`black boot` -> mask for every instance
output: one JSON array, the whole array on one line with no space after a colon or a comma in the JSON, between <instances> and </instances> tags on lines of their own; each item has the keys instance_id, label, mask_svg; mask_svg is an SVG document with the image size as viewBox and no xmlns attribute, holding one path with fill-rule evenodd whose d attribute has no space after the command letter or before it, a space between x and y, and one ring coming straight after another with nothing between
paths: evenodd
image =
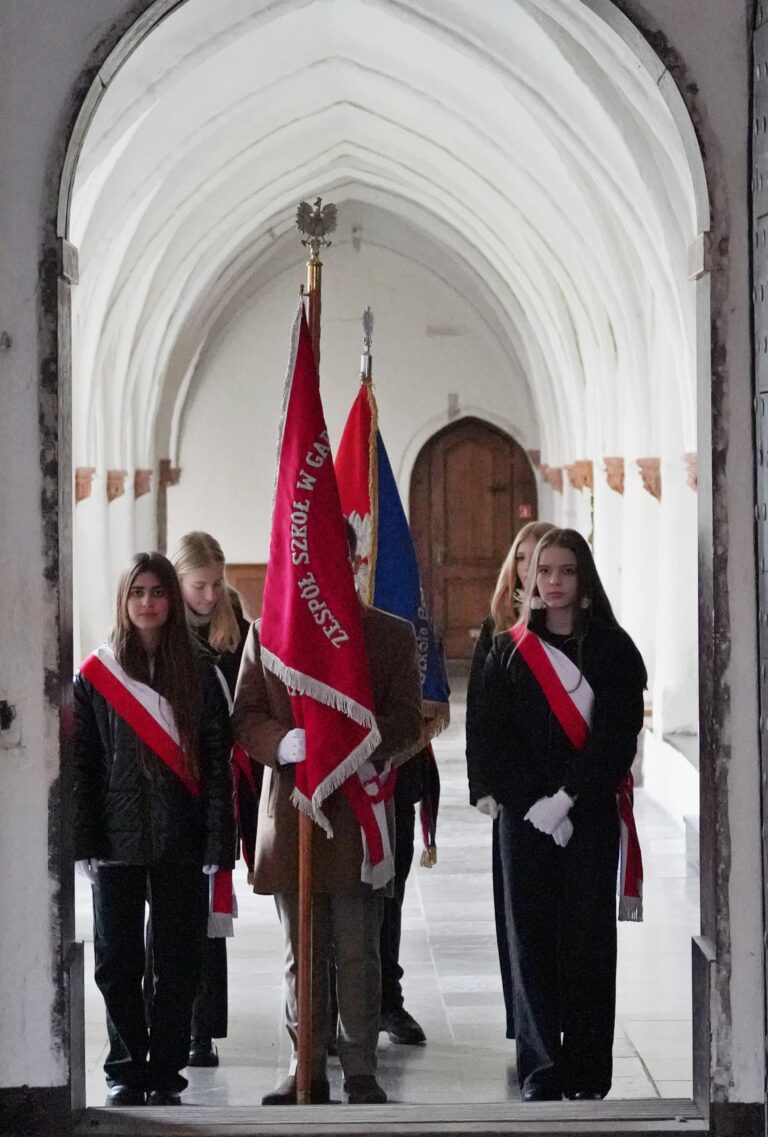
<instances>
[{"instance_id":1,"label":"black boot","mask_svg":"<svg viewBox=\"0 0 768 1137\"><path fill-rule=\"evenodd\" d=\"M403 1045L418 1045L426 1042L426 1037L422 1028L414 1018L402 1007L391 1011L382 1011L380 1015L380 1029L387 1032L392 1042Z\"/></svg>"},{"instance_id":2,"label":"black boot","mask_svg":"<svg viewBox=\"0 0 768 1137\"><path fill-rule=\"evenodd\" d=\"M201 1036L196 1036L191 1041L189 1053L188 1066L195 1067L215 1067L219 1065L219 1060L216 1047L211 1038Z\"/></svg>"}]
</instances>

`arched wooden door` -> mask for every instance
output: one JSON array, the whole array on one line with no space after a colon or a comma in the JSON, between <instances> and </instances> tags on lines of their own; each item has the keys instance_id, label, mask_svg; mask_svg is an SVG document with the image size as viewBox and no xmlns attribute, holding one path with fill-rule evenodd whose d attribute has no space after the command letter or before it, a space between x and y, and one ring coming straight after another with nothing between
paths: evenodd
<instances>
[{"instance_id":1,"label":"arched wooden door","mask_svg":"<svg viewBox=\"0 0 768 1137\"><path fill-rule=\"evenodd\" d=\"M527 453L512 438L478 419L464 419L436 434L422 449L415 463L410 486L410 522L422 573L426 599L450 659L470 659L478 631L487 612L497 574L516 532L524 523L537 517L537 494L535 478Z\"/></svg>"}]
</instances>

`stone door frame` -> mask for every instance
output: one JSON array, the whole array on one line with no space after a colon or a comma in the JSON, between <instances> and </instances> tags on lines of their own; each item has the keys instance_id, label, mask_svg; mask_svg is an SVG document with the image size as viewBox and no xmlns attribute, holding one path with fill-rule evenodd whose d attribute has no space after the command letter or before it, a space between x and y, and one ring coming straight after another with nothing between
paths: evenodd
<instances>
[{"instance_id":1,"label":"stone door frame","mask_svg":"<svg viewBox=\"0 0 768 1137\"><path fill-rule=\"evenodd\" d=\"M691 273L697 288L699 359L699 535L701 766L701 886L702 936L694 940L694 1097L704 1116L709 1116L715 1064L710 1006L721 1004L716 995L718 952L729 952L727 875L721 869L730 864L726 779L730 752L727 674L730 652L727 565L726 443L713 445L723 421L729 379L725 335L729 283L727 259L728 215L724 202L713 196L711 227L708 185L717 185L717 170L708 157L706 124L699 112L696 89L686 82L685 63L661 37L647 38L631 0L581 0L623 38L655 78L674 116L689 155L696 191L700 236L691 250ZM84 1107L82 992L82 946L74 942L74 898L64 816L69 765L66 723L72 662L72 614L71 291L77 282L77 252L68 241L70 205L78 159L94 113L109 82L152 30L187 0L139 0L85 63L71 107L67 149L53 155L44 205L40 313L43 354L41 374L41 451L47 474L44 502L49 547L59 554L50 575L57 597L58 684L61 713L61 777L50 802L51 865L62 883L56 902L64 946L56 963L62 1000L62 1043L69 1054L73 1111Z\"/></svg>"}]
</instances>

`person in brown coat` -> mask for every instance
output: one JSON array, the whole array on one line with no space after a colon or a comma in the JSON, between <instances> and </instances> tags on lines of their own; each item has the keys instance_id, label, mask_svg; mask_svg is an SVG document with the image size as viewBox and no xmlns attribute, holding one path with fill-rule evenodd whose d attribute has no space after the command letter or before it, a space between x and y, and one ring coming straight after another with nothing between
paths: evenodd
<instances>
[{"instance_id":1,"label":"person in brown coat","mask_svg":"<svg viewBox=\"0 0 768 1137\"><path fill-rule=\"evenodd\" d=\"M331 840L321 831L314 833L312 867L313 913L311 1102L320 1104L330 1100L326 1066L330 1014L329 961L333 950L336 966L339 1017L338 1049L347 1097L353 1105L386 1102L386 1095L375 1079L381 988L379 940L384 898L393 885L375 891L361 880L363 850L361 829L343 792L338 789L322 805L334 831ZM295 765L304 758L304 732L295 727L288 690L280 680L261 666L258 621L247 636L235 697L234 724L236 738L254 761L266 767L260 802L254 872L254 892L274 895L285 938L284 1014L293 1049L291 1073L277 1090L263 1097L263 1104L290 1104L296 1101L298 881L298 811L290 800L295 783ZM372 607L362 605L363 627L378 727L383 741L371 757L376 766L390 759L396 767L416 753L422 738L421 689L413 625ZM394 808L391 799L387 804L387 821L394 848Z\"/></svg>"}]
</instances>

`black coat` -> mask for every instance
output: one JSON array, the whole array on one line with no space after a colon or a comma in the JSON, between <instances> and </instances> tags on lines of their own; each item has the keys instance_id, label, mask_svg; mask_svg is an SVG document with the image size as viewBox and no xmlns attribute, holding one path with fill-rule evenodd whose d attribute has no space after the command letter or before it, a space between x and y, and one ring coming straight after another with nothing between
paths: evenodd
<instances>
[{"instance_id":1,"label":"black coat","mask_svg":"<svg viewBox=\"0 0 768 1137\"><path fill-rule=\"evenodd\" d=\"M233 699L246 637L250 629L250 625L241 615L236 615L240 636L240 642L234 651L219 652L211 646L208 637L210 633L210 624L191 628L194 638L201 647L204 655L217 665L227 684Z\"/></svg>"},{"instance_id":2,"label":"black coat","mask_svg":"<svg viewBox=\"0 0 768 1137\"><path fill-rule=\"evenodd\" d=\"M253 783L235 766L234 771L240 841L244 858L249 870L253 871L260 794L264 767L259 763L251 763ZM231 597L240 633L240 642L234 651L216 653L209 643L210 623L192 629L200 649L219 668L233 699L246 638L251 626L244 618L239 600Z\"/></svg>"},{"instance_id":3,"label":"black coat","mask_svg":"<svg viewBox=\"0 0 768 1137\"><path fill-rule=\"evenodd\" d=\"M485 663L492 646L495 628L493 619L489 614L483 621L473 654L468 681L466 711L466 750L470 803L474 807L480 799L493 793L488 765L482 757L484 730L483 717L485 713L482 695L483 691L483 678Z\"/></svg>"},{"instance_id":4,"label":"black coat","mask_svg":"<svg viewBox=\"0 0 768 1137\"><path fill-rule=\"evenodd\" d=\"M497 801L523 815L537 799L554 793L562 786L579 801L580 811L613 798L619 779L629 771L637 750L637 737L643 725L643 691L647 675L640 655L630 637L619 627L592 620L582 641L580 657L577 640L540 631L539 635L561 649L574 662L579 663L595 695L590 736L580 751L575 749L552 712L542 690L507 632L494 637L479 680L475 675L468 708L469 738L467 754L471 800L491 793Z\"/></svg>"},{"instance_id":5,"label":"black coat","mask_svg":"<svg viewBox=\"0 0 768 1137\"><path fill-rule=\"evenodd\" d=\"M74 768L73 791L74 833L73 859L95 858L131 865L173 863L216 864L225 869L233 869L235 854L235 825L233 779L230 759L232 740L229 711L218 679L209 662L199 661L202 704L200 741L201 795L195 799L169 767L143 744L127 723L80 673L76 676L74 694Z\"/></svg>"}]
</instances>

